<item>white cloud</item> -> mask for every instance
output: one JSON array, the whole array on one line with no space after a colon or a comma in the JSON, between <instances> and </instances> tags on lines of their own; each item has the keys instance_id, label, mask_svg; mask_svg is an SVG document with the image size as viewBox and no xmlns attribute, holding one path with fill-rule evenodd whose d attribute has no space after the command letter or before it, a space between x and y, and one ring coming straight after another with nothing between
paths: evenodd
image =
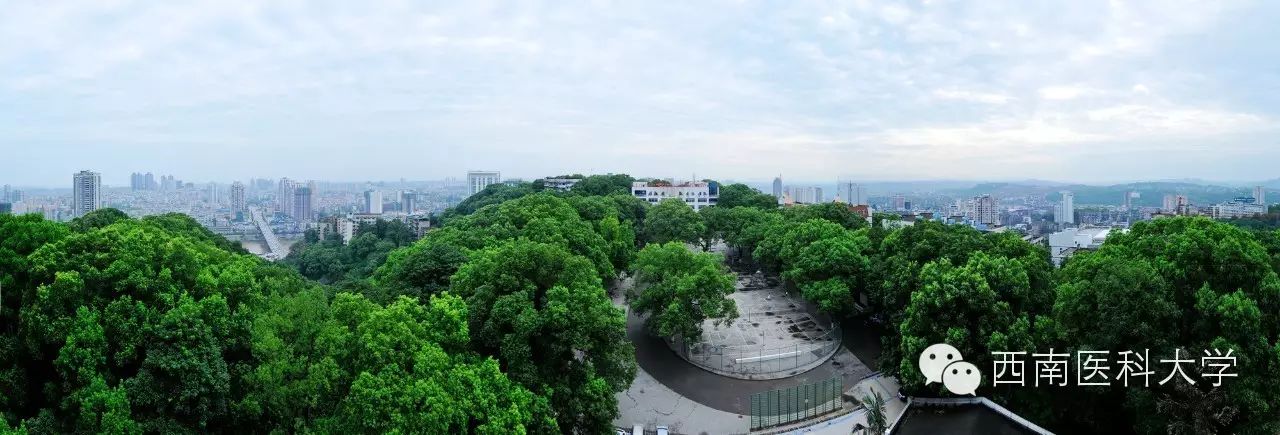
<instances>
[{"instance_id":1,"label":"white cloud","mask_svg":"<svg viewBox=\"0 0 1280 435\"><path fill-rule=\"evenodd\" d=\"M1038 89L1038 93L1041 98L1049 100L1072 100L1088 94L1093 91L1089 89L1075 86L1049 86Z\"/></svg>"},{"instance_id":2,"label":"white cloud","mask_svg":"<svg viewBox=\"0 0 1280 435\"><path fill-rule=\"evenodd\" d=\"M0 116L0 145L57 142L71 155L89 147L122 149L165 142L201 146L160 155L188 179L267 175L283 170L269 161L247 163L217 153L219 142L298 160L289 167L325 166L317 157L290 153L311 146L332 150L360 146L384 155L445 155L451 158L403 159L383 170L346 176L371 178L398 172L453 174L460 164L517 156L511 163L556 173L557 165L647 173L674 165L711 176L750 178L757 173L804 172L820 176L878 164L899 168L898 177L920 176L912 168L982 173L1056 157L1049 152L1100 153L1144 149L1153 141L1192 140L1216 143L1275 129L1275 103L1222 74L1224 70L1276 75L1245 56L1198 58L1188 42L1239 32L1238 21L1275 19L1236 2L1155 1L1116 3L1066 2L1032 8L1018 1L912 4L868 0L851 3L539 3L512 5L476 1L438 5L398 1L320 4L199 1L174 3L118 2L15 3L0 16ZM56 157L35 155L32 169L57 164ZM17 177L43 178L48 171L20 168ZM557 150L555 159L536 161L536 150ZM637 152L676 156L652 161L635 157ZM130 160L104 156L103 164L134 165ZM961 167L947 162L976 158Z\"/></svg>"},{"instance_id":3,"label":"white cloud","mask_svg":"<svg viewBox=\"0 0 1280 435\"><path fill-rule=\"evenodd\" d=\"M1012 97L1000 93L971 91L955 89L935 89L932 94L935 97L942 99L967 101L971 102L989 104L1004 104L1012 100Z\"/></svg>"}]
</instances>

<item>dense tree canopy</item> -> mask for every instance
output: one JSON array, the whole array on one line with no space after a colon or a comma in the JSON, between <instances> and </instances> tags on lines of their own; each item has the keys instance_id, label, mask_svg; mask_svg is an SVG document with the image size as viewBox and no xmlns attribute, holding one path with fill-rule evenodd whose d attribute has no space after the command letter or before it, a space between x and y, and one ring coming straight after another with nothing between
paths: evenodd
<instances>
[{"instance_id":1,"label":"dense tree canopy","mask_svg":"<svg viewBox=\"0 0 1280 435\"><path fill-rule=\"evenodd\" d=\"M498 183L486 187L481 191L464 199L461 203L445 211L441 219L445 222L458 217L469 215L486 206L500 203L525 196L535 192L532 184L524 183L513 186L502 183Z\"/></svg>"},{"instance_id":2,"label":"dense tree canopy","mask_svg":"<svg viewBox=\"0 0 1280 435\"><path fill-rule=\"evenodd\" d=\"M633 352L625 337L623 312L613 306L603 286L629 265L635 252L635 223L623 216L642 220L645 210L636 211L634 197L562 195L543 192L487 206L468 216L455 218L414 244L393 252L373 276L372 289L387 296L408 295L422 299L445 292L462 297L468 305L472 339L469 350L498 359L502 370L521 385L549 400L556 422L562 430L596 434L609 426L617 412L614 394L628 387L636 371Z\"/></svg>"},{"instance_id":3,"label":"dense tree canopy","mask_svg":"<svg viewBox=\"0 0 1280 435\"><path fill-rule=\"evenodd\" d=\"M363 433L554 433L556 424L546 399L516 384L501 372L497 361L468 352L467 304L453 295L433 296L427 305L403 296L384 308L357 295L341 293L330 304L320 291L303 291L293 295L274 295L269 311L255 319L253 330L254 356L261 363L244 377L251 389L240 404L247 417L267 426L299 431Z\"/></svg>"},{"instance_id":4,"label":"dense tree canopy","mask_svg":"<svg viewBox=\"0 0 1280 435\"><path fill-rule=\"evenodd\" d=\"M631 196L631 188L634 178L626 174L610 174L608 175L594 175L585 177L574 185L571 190L573 193L590 196L607 196L621 194Z\"/></svg>"},{"instance_id":5,"label":"dense tree canopy","mask_svg":"<svg viewBox=\"0 0 1280 435\"><path fill-rule=\"evenodd\" d=\"M18 240L14 254L29 250L32 237L42 238L45 244L26 255L24 276L5 267L2 275L20 279L5 288L6 305L20 307L16 320L4 331L0 372L9 393L0 405L6 415L26 420L27 429L37 432L151 431L156 432L225 431L235 427L234 400L244 387L235 374L251 364L248 333L251 309L265 292L302 287L304 281L281 269L265 266L258 259L222 249L209 241L204 229L189 218L172 215L153 219L115 219L107 225L77 225L78 232L68 234L32 217L4 217L0 228L31 233L0 236L0 240Z\"/></svg>"},{"instance_id":6,"label":"dense tree canopy","mask_svg":"<svg viewBox=\"0 0 1280 435\"><path fill-rule=\"evenodd\" d=\"M470 324L475 336L472 346L483 354L499 357L511 378L536 391L547 391L558 420L563 428L598 434L608 429L618 412L612 395L629 387L636 370L632 348L625 336L625 321L622 310L612 305L589 261L559 246L526 240L512 240L476 253L453 277L451 292L465 299L470 309Z\"/></svg>"},{"instance_id":7,"label":"dense tree canopy","mask_svg":"<svg viewBox=\"0 0 1280 435\"><path fill-rule=\"evenodd\" d=\"M622 312L605 293L623 270L634 271L637 286L630 305L661 335L699 336L704 319L734 317L733 280L718 255L688 250L684 244L726 242L730 255L776 274L794 291L835 317L884 330L880 370L899 379L908 395L946 394L921 380L914 356L931 343L949 342L979 367L990 367L992 351L1151 350L1154 359L1212 349L1234 352L1238 376L1216 386L1178 382L1153 387L1020 388L983 383L977 391L1037 423L1063 433L1199 431L1258 434L1280 433L1280 357L1280 231L1200 218L1172 218L1134 224L1129 232L1115 231L1099 250L1079 253L1054 271L1046 249L1012 235L923 220L899 230L868 223L844 205L826 204L781 208L747 186L725 186L720 204L696 212L678 199L651 206L628 194L630 176L598 176L570 193L536 192L533 186L492 186L449 213L443 225L416 242L404 227L386 222L362 229L349 246L312 236L281 266L254 257L181 214L133 219L108 208L61 225L35 216L0 216L0 432L72 433L337 432L366 433L607 433L618 411L615 395L629 386L637 371ZM637 254L637 235L650 244Z\"/></svg>"},{"instance_id":8,"label":"dense tree canopy","mask_svg":"<svg viewBox=\"0 0 1280 435\"><path fill-rule=\"evenodd\" d=\"M735 278L722 263L722 258L717 254L690 251L681 243L669 242L664 244L650 244L638 253L634 273L636 281L631 306L638 314L647 315L646 324L652 333L664 337L681 337L692 342L701 340L703 322L708 319L715 319L719 322L732 322L738 314L735 302L726 296L735 291Z\"/></svg>"},{"instance_id":9,"label":"dense tree canopy","mask_svg":"<svg viewBox=\"0 0 1280 435\"><path fill-rule=\"evenodd\" d=\"M325 283L340 283L344 281L358 281L369 277L385 262L388 255L395 249L412 243L416 238L413 232L403 221L379 219L373 223L359 226L349 243L343 243L340 235L332 232L327 238L320 240L314 231L308 231L306 238L292 247L289 255L285 258L285 262L295 267L303 276Z\"/></svg>"},{"instance_id":10,"label":"dense tree canopy","mask_svg":"<svg viewBox=\"0 0 1280 435\"><path fill-rule=\"evenodd\" d=\"M705 230L705 225L700 214L682 200L677 198L669 198L661 201L647 212L646 219L644 223L644 238L646 242L659 244L669 242L696 243L703 237Z\"/></svg>"},{"instance_id":11,"label":"dense tree canopy","mask_svg":"<svg viewBox=\"0 0 1280 435\"><path fill-rule=\"evenodd\" d=\"M1200 429L1226 433L1275 433L1280 430L1280 380L1261 373L1280 373L1280 278L1268 250L1246 231L1204 218L1180 218L1138 223L1127 233L1112 235L1098 252L1080 254L1068 261L1059 275L1054 313L1058 326L1056 341L1073 349L1152 349L1167 354L1179 347L1194 352L1211 349L1232 350L1238 359L1239 378L1223 384L1220 393L1203 384L1122 391L1118 385L1108 390L1079 392L1076 403L1088 403L1100 409L1127 409L1119 415L1100 414L1081 422L1087 429L1132 425L1141 432L1164 433L1166 428L1187 426L1195 416L1176 410L1203 407L1202 401L1223 394L1231 400L1215 405L1233 410L1235 417Z\"/></svg>"},{"instance_id":12,"label":"dense tree canopy","mask_svg":"<svg viewBox=\"0 0 1280 435\"><path fill-rule=\"evenodd\" d=\"M774 196L762 193L759 191L744 184L736 183L720 187L719 196L717 202L717 206L726 208L743 207L752 207L760 209L769 209L776 208L778 204L778 200Z\"/></svg>"},{"instance_id":13,"label":"dense tree canopy","mask_svg":"<svg viewBox=\"0 0 1280 435\"><path fill-rule=\"evenodd\" d=\"M570 417L562 425L550 399L568 397L548 382L531 382L536 391L509 377L498 360L480 353L472 340L468 302L447 292L422 298L399 298L382 305L352 293L335 295L292 272L223 246L195 222L178 214L142 219L117 218L101 225L62 225L31 216L0 216L0 278L5 282L0 343L0 427L40 433L354 432L471 433L543 433L582 429L588 417ZM576 262L573 268L594 288L546 298L547 315L572 315L549 320L543 332L567 325L586 329L588 315L602 316L614 325L575 334L561 347L594 355L613 352L564 370L594 377L571 402L611 420L613 391L628 384L634 372L617 309L608 304L591 265L557 247L546 245ZM556 354L562 364L574 365L563 350ZM527 358L519 362L550 364L545 359ZM472 242L456 236L458 246ZM545 374L538 379L565 379Z\"/></svg>"}]
</instances>

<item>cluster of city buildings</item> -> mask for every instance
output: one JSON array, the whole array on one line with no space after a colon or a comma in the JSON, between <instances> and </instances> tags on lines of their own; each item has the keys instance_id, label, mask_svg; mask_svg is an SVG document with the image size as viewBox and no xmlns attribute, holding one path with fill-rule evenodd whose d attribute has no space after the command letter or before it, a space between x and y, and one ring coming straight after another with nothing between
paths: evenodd
<instances>
[{"instance_id":1,"label":"cluster of city buildings","mask_svg":"<svg viewBox=\"0 0 1280 435\"><path fill-rule=\"evenodd\" d=\"M195 183L185 183L174 176L170 175L161 175L158 181L152 172L140 173L136 172L131 174L130 183L131 190L136 191L154 190L170 191L187 187L193 187Z\"/></svg>"},{"instance_id":2,"label":"cluster of city buildings","mask_svg":"<svg viewBox=\"0 0 1280 435\"><path fill-rule=\"evenodd\" d=\"M363 189L348 185L329 187L322 198L321 185L315 181L252 179L234 182L225 188L212 182L202 189L168 174L157 178L151 173L131 173L128 191L104 189L101 174L86 170L73 174L71 196L33 199L22 191L6 185L0 193L0 213L40 213L52 220L67 220L100 209L108 202L134 216L178 211L190 215L215 231L228 236L246 236L261 232L251 215L257 209L275 232L289 237L312 229L324 235L337 234L349 242L360 226L382 220L400 220L420 235L430 228L430 214L477 193L494 184L518 184L518 179L503 179L499 171L468 171L465 182L446 179L444 186L422 190L411 188L387 189L367 183ZM878 197L874 202L863 185L839 181L833 202L843 204L868 220L875 211L889 212L899 217L882 222L888 226L903 226L922 219L969 225L986 232L1018 231L1028 240L1048 245L1056 265L1080 250L1096 249L1114 231L1123 231L1134 221L1181 215L1201 215L1221 219L1249 217L1267 213L1266 190L1258 185L1250 195L1206 206L1195 206L1185 194L1166 194L1159 208L1136 206L1137 192L1126 192L1118 206L1076 206L1074 193L1064 190L1055 201L1040 197L999 199L989 194L943 201L927 199L914 204L904 193ZM678 199L696 210L718 204L720 185L713 181L682 181L656 179L633 182L630 194L652 205L666 199ZM820 186L784 185L780 175L772 181L772 193L780 205L789 207L828 202ZM550 177L539 180L544 189L569 192L581 177Z\"/></svg>"}]
</instances>

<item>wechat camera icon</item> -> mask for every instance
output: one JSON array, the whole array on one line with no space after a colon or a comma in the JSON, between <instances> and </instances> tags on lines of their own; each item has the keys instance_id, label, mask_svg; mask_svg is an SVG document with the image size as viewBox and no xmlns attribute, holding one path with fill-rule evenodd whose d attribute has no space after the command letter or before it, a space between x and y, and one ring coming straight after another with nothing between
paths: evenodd
<instances>
[{"instance_id":1,"label":"wechat camera icon","mask_svg":"<svg viewBox=\"0 0 1280 435\"><path fill-rule=\"evenodd\" d=\"M923 351L919 358L919 365L921 372L926 377L926 385L936 382L942 383L947 390L956 395L967 395L976 396L976 390L981 382L981 374L976 366L968 362L963 361L963 357L955 347L944 343L938 343L930 346Z\"/></svg>"}]
</instances>

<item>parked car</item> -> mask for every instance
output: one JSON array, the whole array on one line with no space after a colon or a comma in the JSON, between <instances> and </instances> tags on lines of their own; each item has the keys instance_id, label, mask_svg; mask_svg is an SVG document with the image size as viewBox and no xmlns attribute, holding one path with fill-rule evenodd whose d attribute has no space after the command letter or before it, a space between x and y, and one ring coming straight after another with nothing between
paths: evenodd
<instances>
[{"instance_id":1,"label":"parked car","mask_svg":"<svg viewBox=\"0 0 1280 435\"><path fill-rule=\"evenodd\" d=\"M669 435L669 431L667 426L663 426L659 425L661 426L657 426L656 431L657 431L657 435Z\"/></svg>"}]
</instances>

